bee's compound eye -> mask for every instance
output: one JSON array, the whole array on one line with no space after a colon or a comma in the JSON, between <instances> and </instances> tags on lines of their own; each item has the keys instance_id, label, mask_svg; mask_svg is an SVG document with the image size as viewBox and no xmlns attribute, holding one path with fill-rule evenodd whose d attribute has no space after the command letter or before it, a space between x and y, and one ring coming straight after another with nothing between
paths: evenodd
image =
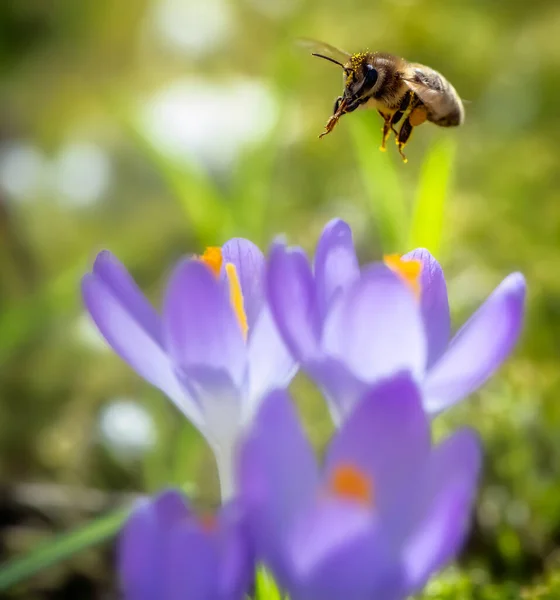
<instances>
[{"instance_id":1,"label":"bee's compound eye","mask_svg":"<svg viewBox=\"0 0 560 600\"><path fill-rule=\"evenodd\" d=\"M364 87L370 88L374 86L377 81L378 77L378 72L373 66L368 64L366 67Z\"/></svg>"}]
</instances>

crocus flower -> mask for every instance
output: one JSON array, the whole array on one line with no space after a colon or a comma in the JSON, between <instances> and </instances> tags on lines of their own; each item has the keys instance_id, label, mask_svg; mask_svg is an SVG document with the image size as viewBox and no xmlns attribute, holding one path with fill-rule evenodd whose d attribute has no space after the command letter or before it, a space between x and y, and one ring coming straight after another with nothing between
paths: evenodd
<instances>
[{"instance_id":1,"label":"crocus flower","mask_svg":"<svg viewBox=\"0 0 560 600\"><path fill-rule=\"evenodd\" d=\"M524 313L525 281L520 273L509 274L452 339L445 279L440 265L427 250L419 249L403 256L387 256L384 262L359 269L349 226L344 221L334 220L327 225L318 243L313 270L302 249L289 249L280 241L272 246L267 273L267 291L272 312L285 342L301 365L322 387L327 397L334 420L338 423L347 414L371 384L400 370L408 370L422 387L426 411L436 414L449 407L477 389L494 373L511 351L520 333Z\"/></svg>"},{"instance_id":2,"label":"crocus flower","mask_svg":"<svg viewBox=\"0 0 560 600\"><path fill-rule=\"evenodd\" d=\"M244 530L243 518L239 507L232 504L224 506L218 515L200 518L191 511L181 493L168 489L153 499L141 500L133 511L122 531L118 547L118 569L125 600L244 600L254 573L252 556Z\"/></svg>"},{"instance_id":3,"label":"crocus flower","mask_svg":"<svg viewBox=\"0 0 560 600\"><path fill-rule=\"evenodd\" d=\"M232 494L231 467L232 449L241 430L249 421L261 398L271 389L288 384L294 373L295 364L279 336L263 296L264 257L255 245L245 239L232 239L221 248L211 248L202 257L186 259L178 264L172 274L166 290L161 317L148 302L121 263L106 250L99 254L90 273L83 278L82 287L85 304L97 327L110 345L138 374L165 393L200 431L212 447L217 459L223 498Z\"/></svg>"},{"instance_id":4,"label":"crocus flower","mask_svg":"<svg viewBox=\"0 0 560 600\"><path fill-rule=\"evenodd\" d=\"M285 391L274 391L261 406L250 433L240 448L239 478L240 500L247 511L248 527L258 560L262 560L292 600L401 600L420 590L431 576L456 556L466 537L481 462L480 447L476 435L468 430L460 430L437 446L431 446L429 420L422 406L420 391L408 374L402 373L371 388L345 421L327 449L324 466L320 469Z\"/></svg>"}]
</instances>

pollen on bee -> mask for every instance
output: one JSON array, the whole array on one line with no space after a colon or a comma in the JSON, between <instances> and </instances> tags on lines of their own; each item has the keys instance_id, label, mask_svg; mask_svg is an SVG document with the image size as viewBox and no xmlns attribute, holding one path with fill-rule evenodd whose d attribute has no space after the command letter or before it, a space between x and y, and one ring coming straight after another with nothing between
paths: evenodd
<instances>
[{"instance_id":1,"label":"pollen on bee","mask_svg":"<svg viewBox=\"0 0 560 600\"><path fill-rule=\"evenodd\" d=\"M208 247L203 254L199 259L202 263L206 265L216 276L220 275L223 260L221 247Z\"/></svg>"},{"instance_id":2,"label":"pollen on bee","mask_svg":"<svg viewBox=\"0 0 560 600\"><path fill-rule=\"evenodd\" d=\"M425 122L427 118L427 112L425 107L418 107L413 110L409 116L410 124L414 127L418 126Z\"/></svg>"},{"instance_id":3,"label":"pollen on bee","mask_svg":"<svg viewBox=\"0 0 560 600\"><path fill-rule=\"evenodd\" d=\"M423 265L421 261L416 259L408 260L403 260L401 256L397 254L393 254L389 255L385 255L383 259L384 263L388 267L402 278L412 291L417 299L420 297L421 290L420 277Z\"/></svg>"},{"instance_id":4,"label":"pollen on bee","mask_svg":"<svg viewBox=\"0 0 560 600\"><path fill-rule=\"evenodd\" d=\"M356 467L350 464L341 464L336 467L331 474L328 487L329 491L333 496L344 499L353 500L371 507L374 503L374 495L373 484L366 474Z\"/></svg>"}]
</instances>

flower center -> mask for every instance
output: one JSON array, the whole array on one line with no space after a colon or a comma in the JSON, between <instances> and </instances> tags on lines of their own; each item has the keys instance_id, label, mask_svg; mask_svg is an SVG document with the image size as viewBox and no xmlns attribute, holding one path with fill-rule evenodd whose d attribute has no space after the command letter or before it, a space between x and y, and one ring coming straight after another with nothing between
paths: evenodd
<instances>
[{"instance_id":1,"label":"flower center","mask_svg":"<svg viewBox=\"0 0 560 600\"><path fill-rule=\"evenodd\" d=\"M211 532L217 529L218 525L217 519L215 515L211 513L202 513L198 518L200 524L203 530L207 532Z\"/></svg>"},{"instance_id":2,"label":"flower center","mask_svg":"<svg viewBox=\"0 0 560 600\"><path fill-rule=\"evenodd\" d=\"M230 303L233 309L245 340L247 339L248 329L247 317L245 312L243 295L238 275L234 264L230 263L225 263L225 271L229 288L229 295ZM212 272L216 277L220 277L223 260L222 252L220 247L208 247L200 258L200 261L204 263Z\"/></svg>"},{"instance_id":3,"label":"flower center","mask_svg":"<svg viewBox=\"0 0 560 600\"><path fill-rule=\"evenodd\" d=\"M392 254L383 256L383 260L386 266L399 275L412 291L418 300L421 292L420 277L423 265L421 261L416 259L404 260L397 254Z\"/></svg>"},{"instance_id":4,"label":"flower center","mask_svg":"<svg viewBox=\"0 0 560 600\"><path fill-rule=\"evenodd\" d=\"M213 272L215 276L219 276L220 274L223 261L222 252L220 247L208 247L200 258L201 262L202 262Z\"/></svg>"},{"instance_id":5,"label":"flower center","mask_svg":"<svg viewBox=\"0 0 560 600\"><path fill-rule=\"evenodd\" d=\"M230 296L230 302L236 316L245 340L247 339L248 325L246 313L244 307L244 301L241 287L235 266L231 263L227 263L225 268L229 284Z\"/></svg>"},{"instance_id":6,"label":"flower center","mask_svg":"<svg viewBox=\"0 0 560 600\"><path fill-rule=\"evenodd\" d=\"M336 466L331 475L328 487L330 493L339 498L352 500L368 506L373 506L374 502L374 495L373 484L367 475L351 464L344 464Z\"/></svg>"}]
</instances>

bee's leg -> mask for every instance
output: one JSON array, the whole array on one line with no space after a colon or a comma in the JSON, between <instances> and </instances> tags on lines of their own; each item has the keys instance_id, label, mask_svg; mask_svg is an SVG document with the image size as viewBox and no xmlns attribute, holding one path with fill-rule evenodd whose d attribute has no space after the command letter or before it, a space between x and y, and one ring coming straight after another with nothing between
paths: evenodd
<instances>
[{"instance_id":1,"label":"bee's leg","mask_svg":"<svg viewBox=\"0 0 560 600\"><path fill-rule=\"evenodd\" d=\"M335 101L332 115L329 119L325 127L325 131L318 137L321 138L331 132L338 120L340 116L338 113L343 97L339 96Z\"/></svg>"},{"instance_id":2,"label":"bee's leg","mask_svg":"<svg viewBox=\"0 0 560 600\"><path fill-rule=\"evenodd\" d=\"M406 111L408 110L410 105L413 98L413 92L408 91L410 92L406 93L398 109L392 116L390 123L391 129L397 138L398 133L395 127L401 120Z\"/></svg>"},{"instance_id":3,"label":"bee's leg","mask_svg":"<svg viewBox=\"0 0 560 600\"><path fill-rule=\"evenodd\" d=\"M413 130L413 126L410 120L410 114L403 122L398 133L396 140L398 150L404 162L409 162L403 152L404 147L408 141Z\"/></svg>"},{"instance_id":4,"label":"bee's leg","mask_svg":"<svg viewBox=\"0 0 560 600\"><path fill-rule=\"evenodd\" d=\"M383 130L382 141L380 148L381 151L386 151L386 143L390 135L391 131L391 115L387 115L382 112L378 110L378 112L384 120Z\"/></svg>"},{"instance_id":5,"label":"bee's leg","mask_svg":"<svg viewBox=\"0 0 560 600\"><path fill-rule=\"evenodd\" d=\"M343 97L341 96L339 96L335 101L333 110L333 114L336 114L342 101Z\"/></svg>"}]
</instances>

